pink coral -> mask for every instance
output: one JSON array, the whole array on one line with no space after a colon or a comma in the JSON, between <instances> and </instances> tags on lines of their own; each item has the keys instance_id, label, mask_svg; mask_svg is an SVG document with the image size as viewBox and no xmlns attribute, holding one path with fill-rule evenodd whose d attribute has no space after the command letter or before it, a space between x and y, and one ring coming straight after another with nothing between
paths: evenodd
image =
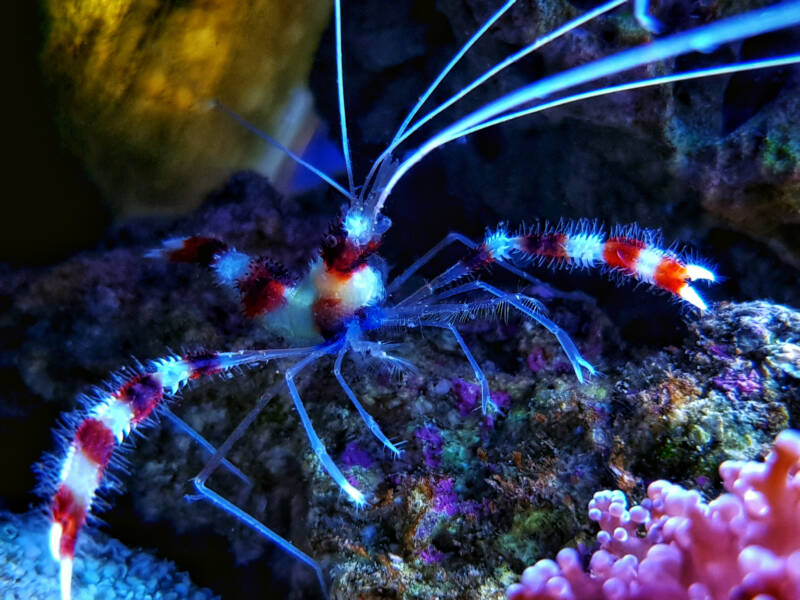
<instances>
[{"instance_id":1,"label":"pink coral","mask_svg":"<svg viewBox=\"0 0 800 600\"><path fill-rule=\"evenodd\" d=\"M563 549L553 560L542 560L524 571L521 582L508 587L507 596L511 600L800 600L800 431L786 430L778 436L765 463L726 461L719 468L727 492L707 503L696 490L688 490L663 480L652 483L642 504L628 509L625 495L620 491L599 491L589 503L589 518L599 523L601 529L597 537L600 547L591 557L588 574L582 567L580 557L574 549Z\"/></svg>"}]
</instances>

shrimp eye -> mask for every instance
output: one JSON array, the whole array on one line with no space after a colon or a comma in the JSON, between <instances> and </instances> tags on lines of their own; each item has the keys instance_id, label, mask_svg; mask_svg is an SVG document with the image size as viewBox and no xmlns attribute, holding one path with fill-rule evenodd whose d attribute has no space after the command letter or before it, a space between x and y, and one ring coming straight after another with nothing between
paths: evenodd
<instances>
[{"instance_id":1,"label":"shrimp eye","mask_svg":"<svg viewBox=\"0 0 800 600\"><path fill-rule=\"evenodd\" d=\"M327 247L332 248L336 246L337 244L337 237L332 234L328 234L324 236L323 240L323 244Z\"/></svg>"}]
</instances>

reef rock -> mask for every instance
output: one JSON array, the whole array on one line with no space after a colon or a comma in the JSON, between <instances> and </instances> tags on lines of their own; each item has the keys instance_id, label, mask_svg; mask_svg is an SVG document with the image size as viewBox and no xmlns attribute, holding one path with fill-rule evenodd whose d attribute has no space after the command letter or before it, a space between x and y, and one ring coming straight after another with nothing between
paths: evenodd
<instances>
[{"instance_id":1,"label":"reef rock","mask_svg":"<svg viewBox=\"0 0 800 600\"><path fill-rule=\"evenodd\" d=\"M388 333L382 339L401 343L393 351L417 365L418 372L391 374L348 357L342 371L367 409L391 439L406 442L403 456L393 461L350 406L325 362L298 378L305 405L332 457L370 498L370 506L355 512L314 456L289 400L274 397L228 457L254 482L249 488L220 469L208 483L316 558L329 575L332 598L499 599L525 566L566 546L588 542L594 531L583 510L595 490L617 486L638 502L650 481L662 477L712 493L720 489L716 468L724 458L750 459L763 454L780 429L800 426L800 313L770 302L719 302L704 315L681 314L678 306L638 288L622 287L630 302L651 315L672 315L654 323L665 335L643 340L606 311L607 300L543 283L530 289L602 374L580 385L557 343L544 329L517 319L466 322L459 327L486 373L499 414L482 415L471 370L454 339L439 331ZM0 336L2 453L9 459L0 502L20 512L32 501L30 465L50 446L48 431L59 412L76 407L77 396L135 358L150 359L174 350L263 348L286 345L247 321L232 298L199 268L142 259L143 253L175 235L214 234L246 251L269 254L292 269L304 269L338 204L313 196L283 202L261 177L240 173L193 214L179 220L143 219L118 228L101 247L43 271L5 269L0 275ZM174 561L198 583L225 597L319 598L314 574L205 502L186 502L190 479L201 469L208 455L165 421L148 430L127 454L131 473L123 477L126 493L111 498L112 508L102 515L110 534L129 546L143 545ZM278 363L225 379L194 384L173 404L173 411L218 445L287 366ZM408 258L408 251L387 243L386 254Z\"/></svg>"}]
</instances>

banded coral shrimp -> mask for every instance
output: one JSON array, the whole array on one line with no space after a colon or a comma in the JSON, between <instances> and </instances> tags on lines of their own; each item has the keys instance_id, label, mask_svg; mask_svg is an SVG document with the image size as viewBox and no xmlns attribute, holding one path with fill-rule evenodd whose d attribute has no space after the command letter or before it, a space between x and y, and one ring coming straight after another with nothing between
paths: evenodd
<instances>
[{"instance_id":1,"label":"banded coral shrimp","mask_svg":"<svg viewBox=\"0 0 800 600\"><path fill-rule=\"evenodd\" d=\"M245 313L284 333L295 343L281 349L223 352L205 350L155 359L122 374L86 401L87 407L67 419L71 431L65 435L66 455L58 457L59 468L47 470L55 483L51 547L62 568L62 595L68 598L76 537L90 512L115 448L157 409L180 426L181 422L161 403L191 380L269 361L295 359L275 385L237 426L194 482L200 495L313 567L322 581L321 569L317 563L206 485L206 481L278 388L285 385L318 460L348 499L361 508L367 502L363 492L343 474L316 433L294 380L299 373L327 355L333 359L335 378L344 395L353 402L366 427L389 453L399 457L401 450L363 408L342 375L341 364L350 349L393 365L405 365L387 352L382 340L372 339L373 332L381 329L430 327L443 330L453 337L479 386L482 413L494 412L488 379L455 325L462 319L514 309L547 330L556 338L580 383L595 369L582 355L568 334L546 315L537 299L506 291L475 277L492 264L526 280L525 267L542 260L585 267L601 267L651 284L702 310L707 306L691 282L716 278L711 270L658 247L651 233L622 229L609 233L581 222L555 229L527 229L515 234L502 226L492 229L480 244L454 234L442 242L467 245L466 256L419 288L403 289L406 283L441 247L437 246L390 282L376 254L382 237L391 224L381 211L393 188L406 171L436 147L469 134L496 119L507 118L516 108L544 110L545 105L527 105L593 79L688 51L759 34L800 22L800 9L796 1L655 41L642 50L633 50L529 84L468 113L418 145L400 163L390 160L390 151L374 165L358 193L348 164L348 187L329 181L349 202L340 222L333 226L308 273L295 280L279 265L263 257L252 258L218 239L199 235L169 240L150 257L209 266L220 284L238 291ZM798 62L797 55L750 64L738 64L723 72ZM629 84L618 89L712 74L708 69ZM347 141L339 68L343 139ZM249 480L230 463L226 467L240 479ZM620 7L623 2L602 4L603 11ZM601 93L596 90L569 98L575 100ZM186 428L191 437L208 448L207 442ZM562 98L547 103L551 106L567 101ZM336 4L338 31L340 6Z\"/></svg>"}]
</instances>

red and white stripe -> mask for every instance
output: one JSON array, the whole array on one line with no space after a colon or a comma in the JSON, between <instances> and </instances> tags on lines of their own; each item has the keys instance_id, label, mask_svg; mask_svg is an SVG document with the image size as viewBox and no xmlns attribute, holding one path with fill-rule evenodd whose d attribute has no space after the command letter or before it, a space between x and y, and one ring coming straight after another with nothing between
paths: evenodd
<instances>
[{"instance_id":1,"label":"red and white stripe","mask_svg":"<svg viewBox=\"0 0 800 600\"><path fill-rule=\"evenodd\" d=\"M536 229L511 236L502 227L486 236L483 243L468 257L461 261L471 273L480 270L497 260L526 264L533 260L546 261L553 265L603 268L613 273L631 277L666 291L701 310L706 310L707 304L690 284L696 280L716 281L716 275L707 267L690 263L674 252L660 248L657 243L659 237L656 232L630 227L617 229L610 237L598 226L589 222L582 221L554 228Z\"/></svg>"},{"instance_id":2,"label":"red and white stripe","mask_svg":"<svg viewBox=\"0 0 800 600\"><path fill-rule=\"evenodd\" d=\"M173 395L190 380L230 370L234 367L266 361L275 353L268 351L244 351L225 353L202 352L181 357L173 356L152 361L139 371L118 379L108 387L109 391L98 398L94 404L74 419L77 425L69 439L66 452L60 462L60 468L51 505L50 549L53 556L60 564L61 594L62 600L69 600L71 593L71 577L76 541L91 512L96 496L115 451L130 433L147 419L165 398Z\"/></svg>"},{"instance_id":3,"label":"red and white stripe","mask_svg":"<svg viewBox=\"0 0 800 600\"><path fill-rule=\"evenodd\" d=\"M229 246L224 242L215 238L199 236L167 239L160 248L149 252L145 255L150 258L160 258L175 262L196 264L210 268L214 272L219 284L239 291L243 312L250 318L262 317L284 306L288 295L294 291L294 283L284 268L279 264L266 257L252 257Z\"/></svg>"}]
</instances>

